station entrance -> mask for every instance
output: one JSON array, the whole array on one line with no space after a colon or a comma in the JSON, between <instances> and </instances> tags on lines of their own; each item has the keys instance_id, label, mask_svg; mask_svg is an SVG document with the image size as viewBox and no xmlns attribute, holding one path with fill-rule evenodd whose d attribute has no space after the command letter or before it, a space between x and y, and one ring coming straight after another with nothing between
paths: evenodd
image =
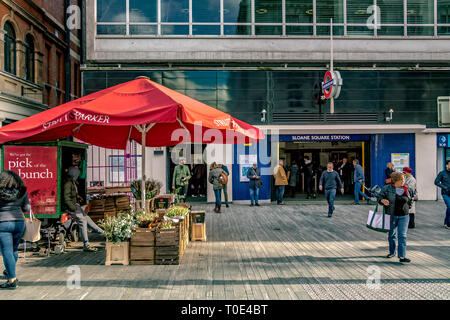
<instances>
[{"instance_id":1,"label":"station entrance","mask_svg":"<svg viewBox=\"0 0 450 320\"><path fill-rule=\"evenodd\" d=\"M369 143L368 139L361 141L353 141L350 137L349 141L279 141L279 158L285 160L285 167L289 175L290 185L286 187L284 199L288 201L291 200L324 200L323 192L319 191L319 182L322 172L327 169L327 163L331 161L334 165L334 170L338 172L344 185L345 194L343 196L339 191L336 200L345 200L352 201L354 192L353 178L354 168L352 163L354 159L358 159L360 164L364 167L366 186L370 185L370 153ZM290 177L292 173L296 177Z\"/></svg>"}]
</instances>

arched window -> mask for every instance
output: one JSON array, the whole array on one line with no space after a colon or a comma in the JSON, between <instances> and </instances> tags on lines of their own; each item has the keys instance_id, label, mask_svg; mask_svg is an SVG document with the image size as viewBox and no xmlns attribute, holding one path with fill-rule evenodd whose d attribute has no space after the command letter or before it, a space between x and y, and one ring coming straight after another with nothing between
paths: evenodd
<instances>
[{"instance_id":1,"label":"arched window","mask_svg":"<svg viewBox=\"0 0 450 320\"><path fill-rule=\"evenodd\" d=\"M35 49L34 46L34 42L33 37L29 34L28 34L25 39L25 74L26 80L34 82L35 78L34 56Z\"/></svg>"},{"instance_id":2,"label":"arched window","mask_svg":"<svg viewBox=\"0 0 450 320\"><path fill-rule=\"evenodd\" d=\"M11 23L7 22L4 27L4 31L6 32L4 36L4 43L5 71L10 72L8 73L16 74L16 35L13 27Z\"/></svg>"}]
</instances>

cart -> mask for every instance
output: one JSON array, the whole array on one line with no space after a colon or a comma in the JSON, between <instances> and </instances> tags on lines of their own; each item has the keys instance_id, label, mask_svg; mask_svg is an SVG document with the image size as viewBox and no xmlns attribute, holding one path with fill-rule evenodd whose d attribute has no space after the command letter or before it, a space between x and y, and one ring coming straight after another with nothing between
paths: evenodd
<instances>
[{"instance_id":1,"label":"cart","mask_svg":"<svg viewBox=\"0 0 450 320\"><path fill-rule=\"evenodd\" d=\"M1 169L14 171L19 174L25 183L29 197L32 210L35 217L41 221L41 241L37 243L41 254L48 254L52 252L58 254L65 251L68 240L78 241L78 227L63 208L63 190L67 169L73 165L79 166L81 171L78 188L79 195L81 196L80 205L86 204L86 193L87 189L86 178L86 161L88 145L66 140L57 140L57 141L29 143L9 143L1 145Z\"/></svg>"}]
</instances>

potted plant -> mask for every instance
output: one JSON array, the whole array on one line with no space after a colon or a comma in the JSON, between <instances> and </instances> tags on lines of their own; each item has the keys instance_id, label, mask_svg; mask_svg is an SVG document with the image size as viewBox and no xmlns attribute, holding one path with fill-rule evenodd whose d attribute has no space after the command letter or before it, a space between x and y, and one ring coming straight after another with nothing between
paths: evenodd
<instances>
[{"instance_id":1,"label":"potted plant","mask_svg":"<svg viewBox=\"0 0 450 320\"><path fill-rule=\"evenodd\" d=\"M147 212L151 212L150 203L151 199L152 199L159 194L162 184L158 181L154 179L148 179L145 183L146 190L145 191L145 209ZM142 196L141 190L142 180L136 180L131 183L130 188L135 199L138 207L138 209L143 209Z\"/></svg>"},{"instance_id":2,"label":"potted plant","mask_svg":"<svg viewBox=\"0 0 450 320\"><path fill-rule=\"evenodd\" d=\"M133 229L136 223L136 219L133 214L125 213L120 213L115 217L109 217L99 222L99 226L105 231L106 243L106 256L105 265L118 264L129 265L129 240L133 233Z\"/></svg>"}]
</instances>

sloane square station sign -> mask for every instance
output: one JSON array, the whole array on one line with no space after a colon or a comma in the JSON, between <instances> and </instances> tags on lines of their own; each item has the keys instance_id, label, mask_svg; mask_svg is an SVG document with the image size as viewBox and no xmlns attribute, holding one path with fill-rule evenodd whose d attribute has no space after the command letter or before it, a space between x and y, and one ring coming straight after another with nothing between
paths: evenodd
<instances>
[{"instance_id":1,"label":"sloane square station sign","mask_svg":"<svg viewBox=\"0 0 450 320\"><path fill-rule=\"evenodd\" d=\"M323 135L279 135L279 142L316 142L343 141L365 141L370 140L370 135L350 135L327 134Z\"/></svg>"}]
</instances>

